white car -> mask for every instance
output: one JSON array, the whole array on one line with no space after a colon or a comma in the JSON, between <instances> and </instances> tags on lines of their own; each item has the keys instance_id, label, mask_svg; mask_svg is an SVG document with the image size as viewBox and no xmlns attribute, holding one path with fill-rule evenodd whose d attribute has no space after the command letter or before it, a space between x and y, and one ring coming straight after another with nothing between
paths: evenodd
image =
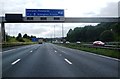
<instances>
[{"instance_id":1,"label":"white car","mask_svg":"<svg viewBox=\"0 0 120 79\"><path fill-rule=\"evenodd\" d=\"M100 46L104 46L106 44L101 41L95 41L94 40L93 45Z\"/></svg>"},{"instance_id":2,"label":"white car","mask_svg":"<svg viewBox=\"0 0 120 79\"><path fill-rule=\"evenodd\" d=\"M71 42L67 41L66 41L67 44Z\"/></svg>"},{"instance_id":3,"label":"white car","mask_svg":"<svg viewBox=\"0 0 120 79\"><path fill-rule=\"evenodd\" d=\"M75 43L79 44L82 42L78 41Z\"/></svg>"},{"instance_id":4,"label":"white car","mask_svg":"<svg viewBox=\"0 0 120 79\"><path fill-rule=\"evenodd\" d=\"M64 42L59 42L62 44Z\"/></svg>"}]
</instances>

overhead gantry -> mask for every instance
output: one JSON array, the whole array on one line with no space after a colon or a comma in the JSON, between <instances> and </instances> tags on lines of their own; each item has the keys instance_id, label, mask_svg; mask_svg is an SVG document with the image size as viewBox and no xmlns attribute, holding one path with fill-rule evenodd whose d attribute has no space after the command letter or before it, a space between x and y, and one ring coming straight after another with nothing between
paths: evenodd
<instances>
[{"instance_id":1,"label":"overhead gantry","mask_svg":"<svg viewBox=\"0 0 120 79\"><path fill-rule=\"evenodd\" d=\"M31 17L24 17L20 16L23 14L14 14L11 16L6 16L8 17L4 16L6 17L0 17L1 28L2 38L2 42L6 41L5 38L5 23L94 23L109 22L118 22L116 23L120 22L120 18L116 17L35 17L37 16Z\"/></svg>"}]
</instances>

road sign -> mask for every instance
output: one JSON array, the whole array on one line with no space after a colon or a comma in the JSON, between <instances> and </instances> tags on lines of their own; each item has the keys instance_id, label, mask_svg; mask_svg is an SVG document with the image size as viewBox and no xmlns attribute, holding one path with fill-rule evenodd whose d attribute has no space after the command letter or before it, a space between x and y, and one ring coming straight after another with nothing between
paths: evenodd
<instances>
[{"instance_id":1,"label":"road sign","mask_svg":"<svg viewBox=\"0 0 120 79\"><path fill-rule=\"evenodd\" d=\"M64 10L62 9L26 9L26 16L64 16Z\"/></svg>"},{"instance_id":2,"label":"road sign","mask_svg":"<svg viewBox=\"0 0 120 79\"><path fill-rule=\"evenodd\" d=\"M32 38L32 42L37 42L38 40L38 38Z\"/></svg>"},{"instance_id":3,"label":"road sign","mask_svg":"<svg viewBox=\"0 0 120 79\"><path fill-rule=\"evenodd\" d=\"M8 22L18 22L19 20L19 22L23 21L23 18L22 14L5 14L5 20Z\"/></svg>"}]
</instances>

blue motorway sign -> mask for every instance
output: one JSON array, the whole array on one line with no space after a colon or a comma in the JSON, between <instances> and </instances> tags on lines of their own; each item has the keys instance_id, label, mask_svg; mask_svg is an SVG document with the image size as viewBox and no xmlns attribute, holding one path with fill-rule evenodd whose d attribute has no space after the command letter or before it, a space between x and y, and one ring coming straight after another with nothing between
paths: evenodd
<instances>
[{"instance_id":1,"label":"blue motorway sign","mask_svg":"<svg viewBox=\"0 0 120 79\"><path fill-rule=\"evenodd\" d=\"M38 38L32 38L32 42L37 42L38 40Z\"/></svg>"},{"instance_id":2,"label":"blue motorway sign","mask_svg":"<svg viewBox=\"0 0 120 79\"><path fill-rule=\"evenodd\" d=\"M26 9L26 16L64 16L64 10L62 9Z\"/></svg>"}]
</instances>

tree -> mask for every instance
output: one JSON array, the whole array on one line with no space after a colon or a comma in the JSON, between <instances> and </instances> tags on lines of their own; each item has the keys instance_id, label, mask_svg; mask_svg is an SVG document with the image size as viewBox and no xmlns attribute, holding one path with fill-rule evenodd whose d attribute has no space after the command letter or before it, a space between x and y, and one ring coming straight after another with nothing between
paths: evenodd
<instances>
[{"instance_id":1,"label":"tree","mask_svg":"<svg viewBox=\"0 0 120 79\"><path fill-rule=\"evenodd\" d=\"M114 41L115 37L114 38L114 33L110 30L106 30L102 32L100 36L100 38L102 41L106 41L109 42Z\"/></svg>"},{"instance_id":2,"label":"tree","mask_svg":"<svg viewBox=\"0 0 120 79\"><path fill-rule=\"evenodd\" d=\"M10 39L12 37L6 33L5 32L6 38L7 43Z\"/></svg>"},{"instance_id":3,"label":"tree","mask_svg":"<svg viewBox=\"0 0 120 79\"><path fill-rule=\"evenodd\" d=\"M30 39L31 38L36 38L36 36L31 35Z\"/></svg>"},{"instance_id":4,"label":"tree","mask_svg":"<svg viewBox=\"0 0 120 79\"><path fill-rule=\"evenodd\" d=\"M20 32L16 38L16 40L18 40L20 42L25 42L22 37L22 34Z\"/></svg>"},{"instance_id":5,"label":"tree","mask_svg":"<svg viewBox=\"0 0 120 79\"><path fill-rule=\"evenodd\" d=\"M22 38L22 34L20 32L17 37L18 38Z\"/></svg>"},{"instance_id":6,"label":"tree","mask_svg":"<svg viewBox=\"0 0 120 79\"><path fill-rule=\"evenodd\" d=\"M92 42L96 40L111 41L120 41L120 23L101 23L95 26L88 25L84 27L78 27L74 28L74 30L71 29L68 31L66 39L71 42L81 41L88 42Z\"/></svg>"},{"instance_id":7,"label":"tree","mask_svg":"<svg viewBox=\"0 0 120 79\"><path fill-rule=\"evenodd\" d=\"M28 36L29 35L25 34L24 33L23 38L28 38Z\"/></svg>"}]
</instances>

